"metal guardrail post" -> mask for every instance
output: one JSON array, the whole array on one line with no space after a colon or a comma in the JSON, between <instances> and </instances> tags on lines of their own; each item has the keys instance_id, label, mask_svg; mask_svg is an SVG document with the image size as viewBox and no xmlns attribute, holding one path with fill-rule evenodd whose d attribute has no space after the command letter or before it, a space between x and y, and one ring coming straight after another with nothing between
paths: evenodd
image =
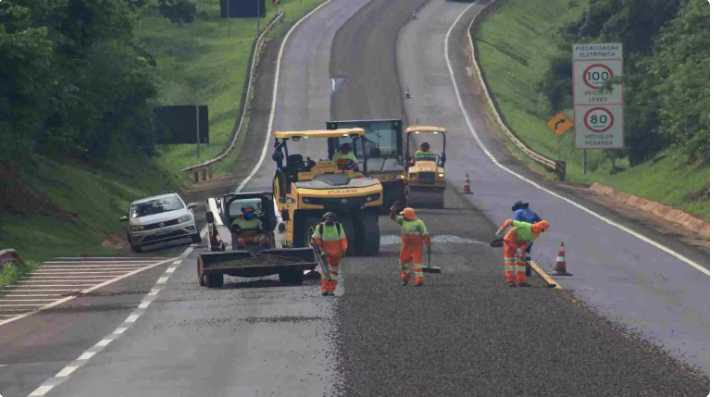
<instances>
[{"instance_id":1,"label":"metal guardrail post","mask_svg":"<svg viewBox=\"0 0 714 397\"><path fill-rule=\"evenodd\" d=\"M491 96L488 84L479 64L476 59L477 51L471 32L473 28L474 24L482 22L485 18L491 15L496 9L500 9L505 0L494 0L483 8L473 19L467 30L467 35L471 52L471 62L486 98L488 104L498 124L510 141L517 146L519 150L538 163L551 170L555 171L561 181L565 179L565 162L561 161L562 169L558 162L551 159L532 150L513 133L504 122L503 118Z\"/></svg>"},{"instance_id":2,"label":"metal guardrail post","mask_svg":"<svg viewBox=\"0 0 714 397\"><path fill-rule=\"evenodd\" d=\"M246 93L244 102L241 98L242 104L239 109L241 114L238 120L238 125L228 143L228 146L223 150L221 154L214 158L192 166L183 168L181 171L187 173L194 173L194 179L195 183L199 183L199 169L203 174L203 180L206 181L206 174L208 171L209 179L212 179L212 168L217 163L224 160L230 152L234 149L239 135L243 129L243 125L246 113L250 108L248 99L254 96L253 84L257 77L257 64L260 58L260 53L264 50L262 46L265 41L265 36L271 31L273 27L282 22L285 16L284 10L270 21L268 25L255 41L255 46L253 49L251 63L246 72L248 80L244 89Z\"/></svg>"},{"instance_id":3,"label":"metal guardrail post","mask_svg":"<svg viewBox=\"0 0 714 397\"><path fill-rule=\"evenodd\" d=\"M557 160L555 161L556 165L556 169L555 171L559 179L562 183L565 179L566 175L566 162L564 161Z\"/></svg>"}]
</instances>

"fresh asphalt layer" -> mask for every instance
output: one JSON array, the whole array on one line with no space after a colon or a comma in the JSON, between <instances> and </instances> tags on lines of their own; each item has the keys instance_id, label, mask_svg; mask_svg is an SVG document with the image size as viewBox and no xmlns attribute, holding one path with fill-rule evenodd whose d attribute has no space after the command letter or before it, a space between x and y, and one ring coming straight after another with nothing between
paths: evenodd
<instances>
[{"instance_id":1,"label":"fresh asphalt layer","mask_svg":"<svg viewBox=\"0 0 714 397\"><path fill-rule=\"evenodd\" d=\"M465 33L470 22L481 6L464 3L432 1L419 14L418 19L405 25L398 40L398 59L400 80L411 87L411 99L405 101L410 121L420 118L420 123L444 126L451 132L448 143L447 179L454 187L463 184L464 174L469 174L475 195L466 197L494 223L500 223L511 216L510 205L517 200L524 200L545 219L551 223L551 230L535 243L534 259L546 267L554 263L560 242L564 240L568 268L575 276L558 279L561 285L611 319L625 324L663 347L670 353L692 365L709 371L709 287L709 276L658 248L585 212L584 208L579 208L520 179L494 164L477 143L464 116L464 110L475 133L499 163L528 177L529 173L505 153L504 147L486 133L469 77L473 72L470 58L463 56L468 43ZM537 183L542 186L605 215L610 219L654 240L671 243L669 247L707 268L709 264L708 256L693 248L683 249L676 241L664 240L656 233L610 213L565 193L554 184ZM451 29L448 47L448 64L445 55L445 38Z\"/></svg>"},{"instance_id":2,"label":"fresh asphalt layer","mask_svg":"<svg viewBox=\"0 0 714 397\"><path fill-rule=\"evenodd\" d=\"M630 320L626 325L640 325L639 321L652 321L657 344L686 349L688 362L708 368L708 277L674 258L533 187L497 168L485 155L470 132L458 103L444 53L444 40L453 23L470 4L432 1L419 10L416 21L408 17L425 2L374 0L340 30L333 45L333 60L360 59L353 64L346 62L333 72L348 79L336 99L335 112L343 119L400 117L403 102L410 123L444 126L449 130L447 176L451 186L444 211L418 211L434 235L449 234L478 241L482 244L435 248L434 258L445 272L427 278L430 285L412 293L397 284L396 247L384 248L384 258L350 259L345 269L345 295L338 304L338 350L346 395L594 395L704 395L708 387L691 379L656 348L625 336L621 327L595 315L567 293L541 288L511 290L504 287L501 253L487 246L498 224L510 216L510 204L524 198L554 227L537 243L534 259L547 267L554 262L560 240L564 240L573 278L561 282L581 298L596 289L601 300L617 307L608 311ZM448 53L459 77L469 76L461 61L465 28L480 6L476 4L453 30ZM651 277L637 268L652 265L676 282L650 284ZM455 198L466 173L470 175L475 195ZM457 81L463 99L475 106L467 80ZM395 45L388 40L399 28L398 21L407 19ZM641 249L639 260L626 261L631 249ZM381 234L397 234L393 227L381 222ZM354 94L374 101L342 97ZM383 75L390 74L399 82L390 82ZM412 98L402 99L407 86ZM616 276L609 267L624 269ZM619 296L604 299L615 290ZM500 153L499 160L513 163ZM591 249L580 253L580 244ZM670 299L674 296L686 296L684 300ZM609 261L606 256L621 259Z\"/></svg>"},{"instance_id":3,"label":"fresh asphalt layer","mask_svg":"<svg viewBox=\"0 0 714 397\"><path fill-rule=\"evenodd\" d=\"M381 255L373 258L346 258L337 298L321 298L316 280L299 287L284 287L271 278L259 282L227 277L223 290L209 290L198 286L195 267L198 248L176 266L170 278L161 275L163 266L111 286L119 295L76 299L106 299L111 310L101 313L87 306L88 313L42 313L23 320L34 321L28 341L23 340L20 321L13 340L0 341L0 358L27 365L13 367L15 377L0 366L0 393L5 397L35 392L52 396L116 396L146 394L153 396L264 396L367 395L371 396L630 395L667 396L707 394L708 381L689 374L687 368L672 363L653 346L644 344L585 308L570 292L547 289L541 279L533 277L533 288L506 289L500 250L488 247L496 225L492 213L510 207L510 197L488 207L458 194L459 176L451 176L445 210L419 210L433 236L458 236L434 245L433 262L444 270L441 275L427 275L426 287L399 286L397 247L389 237L400 234L398 228L385 217L380 220L381 235L386 236ZM396 82L397 46L387 40L397 37L398 22L408 19L425 1L332 0L294 29L283 50L273 107L273 79L281 41L269 42L257 82L258 95L233 184L247 191L270 190L274 166L268 154L260 164L267 131L322 128L336 114L331 112L329 77L336 51L348 51L353 59L372 59L352 69L340 70L350 82L359 81L371 98L395 98L376 109L361 108L358 101L340 109L341 98L335 104L340 117L402 117L403 108L399 84L388 85L381 75L392 73ZM79 369L68 371L66 365L116 330L160 276L166 284L138 320ZM445 4L442 17L433 20L433 34L444 34L465 4L434 2L421 11L418 21L406 24L424 23L429 6ZM67 375L57 387L41 389L38 373ZM339 38L355 21L362 21L352 39L367 46L350 46ZM56 324L67 329L62 333L44 328L46 316L63 316ZM318 159L325 156L325 147L304 148L304 144L295 148ZM423 54L443 59L443 48L431 49L426 40ZM474 141L463 140L450 145L462 147L480 153ZM483 179L480 191L484 197L492 180ZM192 192L193 195L221 194L219 189ZM447 171L459 154L454 153L447 164ZM379 17L364 17L363 12L379 13ZM43 371L29 369L38 362ZM384 40L363 39L364 34ZM340 96L351 91L346 85Z\"/></svg>"}]
</instances>

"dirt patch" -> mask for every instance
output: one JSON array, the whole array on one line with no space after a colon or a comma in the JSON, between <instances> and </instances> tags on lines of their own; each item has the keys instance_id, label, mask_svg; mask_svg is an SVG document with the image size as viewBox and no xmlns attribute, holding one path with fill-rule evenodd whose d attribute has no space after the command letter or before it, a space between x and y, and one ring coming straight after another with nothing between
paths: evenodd
<instances>
[{"instance_id":1,"label":"dirt patch","mask_svg":"<svg viewBox=\"0 0 714 397\"><path fill-rule=\"evenodd\" d=\"M578 195L591 201L605 206L615 211L622 216L631 219L635 220L653 229L662 234L676 239L688 245L696 247L710 254L710 240L703 237L696 232L690 230L676 223L665 220L652 213L641 209L635 206L623 203L607 196L598 194L586 187L578 186L574 184L557 184L562 188Z\"/></svg>"}]
</instances>

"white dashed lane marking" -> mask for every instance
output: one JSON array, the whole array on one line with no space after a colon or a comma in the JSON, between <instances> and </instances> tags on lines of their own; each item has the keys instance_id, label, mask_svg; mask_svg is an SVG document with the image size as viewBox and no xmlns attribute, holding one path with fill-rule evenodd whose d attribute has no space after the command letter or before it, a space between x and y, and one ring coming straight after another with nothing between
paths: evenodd
<instances>
[{"instance_id":1,"label":"white dashed lane marking","mask_svg":"<svg viewBox=\"0 0 714 397\"><path fill-rule=\"evenodd\" d=\"M94 257L88 258L68 258L64 257L45 262L42 267L21 279L16 283L7 287L0 292L0 325L23 317L48 306L57 304L101 285L105 285L154 266L158 263L169 260L173 262L175 258L115 257L105 258Z\"/></svg>"}]
</instances>

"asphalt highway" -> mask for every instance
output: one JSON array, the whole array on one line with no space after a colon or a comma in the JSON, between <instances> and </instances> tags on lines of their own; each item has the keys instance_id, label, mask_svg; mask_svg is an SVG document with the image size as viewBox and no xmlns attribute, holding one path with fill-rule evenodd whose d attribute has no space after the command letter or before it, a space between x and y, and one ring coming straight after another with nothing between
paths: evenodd
<instances>
[{"instance_id":1,"label":"asphalt highway","mask_svg":"<svg viewBox=\"0 0 714 397\"><path fill-rule=\"evenodd\" d=\"M400 286L397 261L399 228L387 218L381 218L382 252L373 258L346 258L336 297L321 297L317 280L298 287L281 286L274 277L255 282L230 277L221 291L198 286L195 265L199 249L177 252L182 258L110 287L102 296L81 298L86 307L71 314L55 310L13 323L12 339L0 345L0 383L3 397L37 395L77 397L90 396L321 396L701 396L707 394L709 382L664 354L663 350L632 335L582 302L585 295L612 296L609 304L635 310L621 301L640 299L642 315L664 322L683 307L691 310L684 330L699 330L708 315L708 300L697 306L698 288L709 279L660 253L534 189L489 163L464 125L445 64L442 45L448 29L468 4L419 0L332 0L294 29L282 50L277 87L272 82L281 48L279 39L268 43L257 85L258 98L235 174L226 183L190 193L192 202L230 190L255 191L270 190L275 165L262 149L273 130L321 129L328 119L406 117L447 127L453 132L447 169L467 169L478 192L472 197L460 195L461 174L450 173L445 210L418 210L435 241L432 262L444 272L428 276L425 287ZM564 283L565 290L548 289L539 277L532 277L533 288L506 288L501 251L488 246L498 223L509 216L510 203L523 194L555 227L537 248L535 259L546 264L554 259L553 243L567 236L569 267L576 276ZM676 284L654 284L635 268L646 265L675 280ZM314 159L325 157L327 145L302 143L293 149ZM457 63L460 36L476 5L455 29L452 53ZM334 97L330 90L330 75L346 76L348 81ZM627 258L636 249L639 261L598 261L596 254ZM696 334L685 341L708 351L708 341ZM416 100L403 104L402 89L406 82ZM587 226L582 242L571 229L583 224ZM417 21L410 20L413 9L421 9ZM620 278L606 272L621 269ZM580 245L597 251L581 251Z\"/></svg>"}]
</instances>

